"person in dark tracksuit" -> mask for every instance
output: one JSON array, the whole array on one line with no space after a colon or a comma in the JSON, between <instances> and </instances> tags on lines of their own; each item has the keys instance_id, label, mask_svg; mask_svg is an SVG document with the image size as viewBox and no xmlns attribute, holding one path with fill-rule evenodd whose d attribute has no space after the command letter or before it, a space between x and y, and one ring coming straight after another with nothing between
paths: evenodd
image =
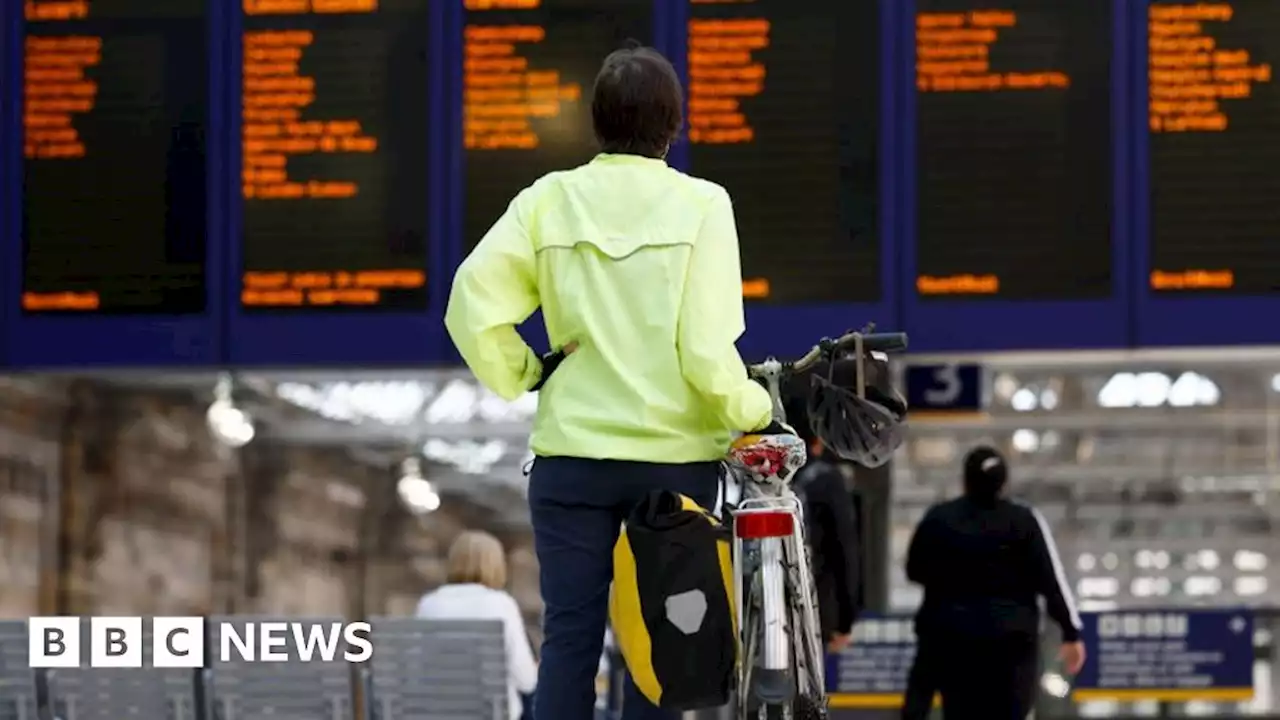
<instances>
[{"instance_id":1,"label":"person in dark tracksuit","mask_svg":"<svg viewBox=\"0 0 1280 720\"><path fill-rule=\"evenodd\" d=\"M796 394L787 401L786 414L792 428L810 445L809 461L792 479L792 487L804 500L807 539L810 547L821 632L828 652L835 653L845 648L850 641L853 625L863 606L863 600L858 523L853 499L846 487L844 474L826 455L826 451L808 423L803 398Z\"/></svg>"},{"instance_id":2,"label":"person in dark tracksuit","mask_svg":"<svg viewBox=\"0 0 1280 720\"><path fill-rule=\"evenodd\" d=\"M1043 596L1049 616L1061 627L1063 642L1061 656L1068 673L1078 673L1086 655L1080 639L1081 623L1049 527L1039 511L1002 497L1009 473L1004 457L989 446L972 450L964 460L964 494L959 498L933 506L921 520L910 543L906 570L908 578L924 587L924 600L916 616L917 656L909 680L904 718L926 717L935 690L942 694L944 716L949 720L1023 720L1033 707L1039 671L1038 639L1040 618L1038 598Z\"/></svg>"}]
</instances>

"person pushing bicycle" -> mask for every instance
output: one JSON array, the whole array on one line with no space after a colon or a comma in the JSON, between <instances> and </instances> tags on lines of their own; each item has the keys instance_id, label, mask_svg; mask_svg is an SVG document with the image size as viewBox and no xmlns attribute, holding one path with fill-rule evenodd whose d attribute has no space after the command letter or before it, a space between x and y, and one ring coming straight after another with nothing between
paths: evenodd
<instances>
[{"instance_id":1,"label":"person pushing bicycle","mask_svg":"<svg viewBox=\"0 0 1280 720\"><path fill-rule=\"evenodd\" d=\"M738 240L731 200L723 187L673 170L664 159L682 127L682 88L670 63L655 50L633 44L606 57L591 94L593 130L602 152L584 166L549 174L521 191L456 272L445 318L448 331L466 364L486 387L509 401L532 389L541 392L531 441L535 456L528 491L544 608L544 638L533 716L537 720L593 720L594 682L608 611L613 549L626 514L652 490L672 490L711 508L719 486L720 464L734 432L787 432L773 417L770 393L749 378L734 343L745 330ZM678 713L653 706L629 680L624 703L624 720L674 720ZM515 328L541 307L553 352L540 357L522 339Z\"/></svg>"}]
</instances>

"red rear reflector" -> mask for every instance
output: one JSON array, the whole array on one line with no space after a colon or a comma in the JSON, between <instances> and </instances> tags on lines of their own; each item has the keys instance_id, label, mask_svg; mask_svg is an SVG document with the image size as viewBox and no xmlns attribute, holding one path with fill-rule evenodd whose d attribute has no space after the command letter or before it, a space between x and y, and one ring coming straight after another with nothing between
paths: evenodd
<instances>
[{"instance_id":1,"label":"red rear reflector","mask_svg":"<svg viewBox=\"0 0 1280 720\"><path fill-rule=\"evenodd\" d=\"M794 516L787 512L746 512L736 515L735 520L735 533L738 538L749 540L791 536L794 531Z\"/></svg>"}]
</instances>

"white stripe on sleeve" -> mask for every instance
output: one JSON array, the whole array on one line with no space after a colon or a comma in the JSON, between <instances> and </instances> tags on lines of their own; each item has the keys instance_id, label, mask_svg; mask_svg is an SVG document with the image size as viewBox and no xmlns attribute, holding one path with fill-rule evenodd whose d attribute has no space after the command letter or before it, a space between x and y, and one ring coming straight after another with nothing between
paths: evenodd
<instances>
[{"instance_id":1,"label":"white stripe on sleeve","mask_svg":"<svg viewBox=\"0 0 1280 720\"><path fill-rule=\"evenodd\" d=\"M1044 516L1035 507L1029 507L1037 523L1050 557L1055 576L1059 589L1067 608L1073 626L1078 630L1082 629L1083 625L1075 605L1072 591L1066 577L1065 570L1058 553L1052 533Z\"/></svg>"}]
</instances>

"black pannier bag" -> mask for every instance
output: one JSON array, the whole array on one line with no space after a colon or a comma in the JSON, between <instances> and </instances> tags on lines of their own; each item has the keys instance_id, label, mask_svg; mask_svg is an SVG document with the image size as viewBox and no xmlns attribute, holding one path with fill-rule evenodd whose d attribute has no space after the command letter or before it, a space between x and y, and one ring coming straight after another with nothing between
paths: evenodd
<instances>
[{"instance_id":1,"label":"black pannier bag","mask_svg":"<svg viewBox=\"0 0 1280 720\"><path fill-rule=\"evenodd\" d=\"M731 532L711 513L681 494L665 491L652 492L633 509L614 548L614 580L610 600L610 616L614 635L638 689L655 705L676 711L722 706L730 701L737 660L736 618L733 607L733 569L731 557Z\"/></svg>"}]
</instances>

